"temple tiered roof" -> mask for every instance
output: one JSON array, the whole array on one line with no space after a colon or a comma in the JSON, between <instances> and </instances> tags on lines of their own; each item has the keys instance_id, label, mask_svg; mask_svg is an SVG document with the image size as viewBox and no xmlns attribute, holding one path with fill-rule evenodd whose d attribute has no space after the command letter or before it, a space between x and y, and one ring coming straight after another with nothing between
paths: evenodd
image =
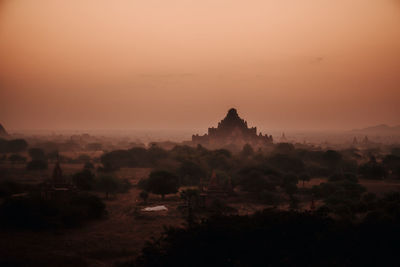
<instances>
[{"instance_id":1,"label":"temple tiered roof","mask_svg":"<svg viewBox=\"0 0 400 267\"><path fill-rule=\"evenodd\" d=\"M231 144L242 145L248 143L257 146L265 144L272 143L272 136L264 135L263 136L260 132L257 136L257 128L255 127L249 128L246 121L239 117L236 109L231 108L228 112L224 119L219 122L217 128L212 127L208 129L208 134L202 135L204 136L194 135L192 137L192 142L196 144L208 145L215 146Z\"/></svg>"}]
</instances>

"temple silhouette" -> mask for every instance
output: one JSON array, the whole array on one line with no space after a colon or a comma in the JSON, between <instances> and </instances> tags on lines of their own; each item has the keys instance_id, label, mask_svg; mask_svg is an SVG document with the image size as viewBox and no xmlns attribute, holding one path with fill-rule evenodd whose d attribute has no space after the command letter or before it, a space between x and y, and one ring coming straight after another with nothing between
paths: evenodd
<instances>
[{"instance_id":1,"label":"temple silhouette","mask_svg":"<svg viewBox=\"0 0 400 267\"><path fill-rule=\"evenodd\" d=\"M211 147L217 147L224 146L232 144L241 146L239 145L249 144L255 147L263 146L272 143L273 139L271 135L262 135L262 133L257 134L257 128L255 127L249 128L246 121L239 117L236 109L231 108L228 112L225 118L220 121L217 128L214 127L208 128L208 133L201 136L197 134L192 136L192 143L196 145L197 144L203 145Z\"/></svg>"}]
</instances>

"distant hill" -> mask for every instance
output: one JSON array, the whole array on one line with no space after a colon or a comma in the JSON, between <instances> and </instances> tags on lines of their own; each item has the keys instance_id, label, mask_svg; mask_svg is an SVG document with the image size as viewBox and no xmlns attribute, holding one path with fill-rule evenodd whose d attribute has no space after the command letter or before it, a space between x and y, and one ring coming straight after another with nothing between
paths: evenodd
<instances>
[{"instance_id":1,"label":"distant hill","mask_svg":"<svg viewBox=\"0 0 400 267\"><path fill-rule=\"evenodd\" d=\"M400 134L400 125L394 126L392 126L392 127L385 124L381 124L379 125L373 126L365 128L359 129L355 129L351 131L355 133L374 134Z\"/></svg>"},{"instance_id":2,"label":"distant hill","mask_svg":"<svg viewBox=\"0 0 400 267\"><path fill-rule=\"evenodd\" d=\"M0 136L8 136L8 134L4 127L0 124Z\"/></svg>"}]
</instances>

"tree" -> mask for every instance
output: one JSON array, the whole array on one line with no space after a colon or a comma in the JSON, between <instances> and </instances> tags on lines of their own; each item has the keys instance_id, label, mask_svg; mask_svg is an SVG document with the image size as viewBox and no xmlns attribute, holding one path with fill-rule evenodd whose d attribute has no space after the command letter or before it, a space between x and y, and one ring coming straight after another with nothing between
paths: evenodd
<instances>
[{"instance_id":1,"label":"tree","mask_svg":"<svg viewBox=\"0 0 400 267\"><path fill-rule=\"evenodd\" d=\"M93 188L94 180L95 176L94 175L90 170L85 168L85 169L73 175L73 181L74 183L79 189L84 190L90 190Z\"/></svg>"},{"instance_id":2,"label":"tree","mask_svg":"<svg viewBox=\"0 0 400 267\"><path fill-rule=\"evenodd\" d=\"M192 227L195 220L193 212L193 200L195 200L195 204L197 207L198 203L198 200L200 192L199 191L197 188L188 188L186 189L181 191L180 194L181 198L185 200L187 204L188 211L187 222L189 227Z\"/></svg>"},{"instance_id":3,"label":"tree","mask_svg":"<svg viewBox=\"0 0 400 267\"><path fill-rule=\"evenodd\" d=\"M88 145L87 143L86 149L90 151L101 151L102 149L102 144L100 143L89 143Z\"/></svg>"},{"instance_id":4,"label":"tree","mask_svg":"<svg viewBox=\"0 0 400 267\"><path fill-rule=\"evenodd\" d=\"M79 155L77 159L78 161L83 163L87 162L91 160L91 157L89 155L85 154L80 154L82 155Z\"/></svg>"},{"instance_id":5,"label":"tree","mask_svg":"<svg viewBox=\"0 0 400 267\"><path fill-rule=\"evenodd\" d=\"M268 159L267 163L272 167L284 173L301 173L305 172L305 166L303 161L301 157L292 155L280 154L276 154L269 158Z\"/></svg>"},{"instance_id":6,"label":"tree","mask_svg":"<svg viewBox=\"0 0 400 267\"><path fill-rule=\"evenodd\" d=\"M178 170L178 174L180 177L181 185L198 185L200 181L200 179L206 176L206 171L203 167L196 163L192 161L184 160L181 164Z\"/></svg>"},{"instance_id":7,"label":"tree","mask_svg":"<svg viewBox=\"0 0 400 267\"><path fill-rule=\"evenodd\" d=\"M7 141L5 149L6 150L5 152L11 153L15 153L22 152L26 150L28 146L28 143L23 139L16 139L8 141Z\"/></svg>"},{"instance_id":8,"label":"tree","mask_svg":"<svg viewBox=\"0 0 400 267\"><path fill-rule=\"evenodd\" d=\"M172 173L165 171L153 171L150 175L148 179L148 183L147 186L148 191L152 193L161 195L162 199L164 199L166 194L176 193L178 189L178 178Z\"/></svg>"},{"instance_id":9,"label":"tree","mask_svg":"<svg viewBox=\"0 0 400 267\"><path fill-rule=\"evenodd\" d=\"M289 196L292 200L293 197L293 194L296 193L298 188L297 189L298 178L296 175L290 174L288 175L286 175L283 180L283 187L285 191Z\"/></svg>"},{"instance_id":10,"label":"tree","mask_svg":"<svg viewBox=\"0 0 400 267\"><path fill-rule=\"evenodd\" d=\"M240 177L238 179L237 184L240 186L241 190L248 192L260 192L267 189L271 189L270 184L266 178L266 176L260 171L255 169L248 172L243 173L239 173Z\"/></svg>"},{"instance_id":11,"label":"tree","mask_svg":"<svg viewBox=\"0 0 400 267\"><path fill-rule=\"evenodd\" d=\"M27 170L43 170L48 168L48 166L47 161L41 160L33 160L29 162L28 163L26 167Z\"/></svg>"},{"instance_id":12,"label":"tree","mask_svg":"<svg viewBox=\"0 0 400 267\"><path fill-rule=\"evenodd\" d=\"M110 175L100 175L97 180L96 182L96 186L97 190L98 190L105 193L106 195L106 199L108 199L109 193L116 193L119 187L119 181L114 177Z\"/></svg>"},{"instance_id":13,"label":"tree","mask_svg":"<svg viewBox=\"0 0 400 267\"><path fill-rule=\"evenodd\" d=\"M376 161L374 158L370 158L372 159L368 162L364 164L360 165L359 170L359 174L365 178L370 179L382 179L386 177L386 171L382 164L377 162Z\"/></svg>"},{"instance_id":14,"label":"tree","mask_svg":"<svg viewBox=\"0 0 400 267\"><path fill-rule=\"evenodd\" d=\"M272 192L267 190L263 190L265 191L260 192L259 197L260 199L263 203L271 205L275 207L281 202L281 198L280 193Z\"/></svg>"},{"instance_id":15,"label":"tree","mask_svg":"<svg viewBox=\"0 0 400 267\"><path fill-rule=\"evenodd\" d=\"M284 176L283 183L284 185L291 184L297 185L298 181L298 177L297 176L292 174L289 174Z\"/></svg>"},{"instance_id":16,"label":"tree","mask_svg":"<svg viewBox=\"0 0 400 267\"><path fill-rule=\"evenodd\" d=\"M295 149L294 145L290 143L279 143L275 146L274 153L281 154L288 154L294 151Z\"/></svg>"},{"instance_id":17,"label":"tree","mask_svg":"<svg viewBox=\"0 0 400 267\"><path fill-rule=\"evenodd\" d=\"M193 204L193 200L194 198L196 203L197 200L196 199L199 197L200 193L198 189L196 188L187 188L181 191L180 192L180 197L186 201L188 206L190 206Z\"/></svg>"},{"instance_id":18,"label":"tree","mask_svg":"<svg viewBox=\"0 0 400 267\"><path fill-rule=\"evenodd\" d=\"M293 197L293 193L294 195L297 191L297 187L296 184L290 183L289 184L285 184L284 187L285 191L289 196L292 200Z\"/></svg>"},{"instance_id":19,"label":"tree","mask_svg":"<svg viewBox=\"0 0 400 267\"><path fill-rule=\"evenodd\" d=\"M302 182L303 188L304 186L305 181L310 181L310 176L307 174L301 174L299 178Z\"/></svg>"},{"instance_id":20,"label":"tree","mask_svg":"<svg viewBox=\"0 0 400 267\"><path fill-rule=\"evenodd\" d=\"M325 162L327 167L332 171L333 171L339 168L342 160L342 155L338 152L334 150L328 150L323 154L322 158Z\"/></svg>"},{"instance_id":21,"label":"tree","mask_svg":"<svg viewBox=\"0 0 400 267\"><path fill-rule=\"evenodd\" d=\"M40 148L31 148L28 150L29 156L30 156L32 160L46 160L46 157L44 151Z\"/></svg>"},{"instance_id":22,"label":"tree","mask_svg":"<svg viewBox=\"0 0 400 267\"><path fill-rule=\"evenodd\" d=\"M27 159L25 158L27 157L24 157L18 154L13 154L9 156L8 158L9 162L10 160L13 164L17 162L25 163Z\"/></svg>"},{"instance_id":23,"label":"tree","mask_svg":"<svg viewBox=\"0 0 400 267\"><path fill-rule=\"evenodd\" d=\"M142 200L143 198L143 202L146 203L149 196L148 192L144 190L142 191L141 191L139 195Z\"/></svg>"},{"instance_id":24,"label":"tree","mask_svg":"<svg viewBox=\"0 0 400 267\"><path fill-rule=\"evenodd\" d=\"M241 150L241 155L245 158L246 158L253 155L254 154L254 150L250 144L245 144L243 147L242 152Z\"/></svg>"},{"instance_id":25,"label":"tree","mask_svg":"<svg viewBox=\"0 0 400 267\"><path fill-rule=\"evenodd\" d=\"M84 164L84 169L92 169L93 171L94 167L94 164L91 162L89 161Z\"/></svg>"},{"instance_id":26,"label":"tree","mask_svg":"<svg viewBox=\"0 0 400 267\"><path fill-rule=\"evenodd\" d=\"M60 159L60 155L58 151L59 150L52 150L51 152L47 153L47 156L46 154L47 159L51 162L53 161L53 162L59 159Z\"/></svg>"}]
</instances>

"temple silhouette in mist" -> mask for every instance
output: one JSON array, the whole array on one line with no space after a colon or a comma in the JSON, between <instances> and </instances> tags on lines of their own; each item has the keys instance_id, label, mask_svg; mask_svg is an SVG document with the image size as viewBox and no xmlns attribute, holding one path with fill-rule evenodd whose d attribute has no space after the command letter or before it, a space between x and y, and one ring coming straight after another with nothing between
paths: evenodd
<instances>
[{"instance_id":1,"label":"temple silhouette in mist","mask_svg":"<svg viewBox=\"0 0 400 267\"><path fill-rule=\"evenodd\" d=\"M240 145L249 144L255 147L270 144L274 141L271 135L262 135L262 133L257 134L257 128L255 127L249 128L246 121L239 117L236 109L231 108L228 112L225 118L220 121L217 128L214 127L208 128L208 133L201 136L197 134L192 136L192 144L198 144L213 147L223 146L232 144L236 145Z\"/></svg>"}]
</instances>

